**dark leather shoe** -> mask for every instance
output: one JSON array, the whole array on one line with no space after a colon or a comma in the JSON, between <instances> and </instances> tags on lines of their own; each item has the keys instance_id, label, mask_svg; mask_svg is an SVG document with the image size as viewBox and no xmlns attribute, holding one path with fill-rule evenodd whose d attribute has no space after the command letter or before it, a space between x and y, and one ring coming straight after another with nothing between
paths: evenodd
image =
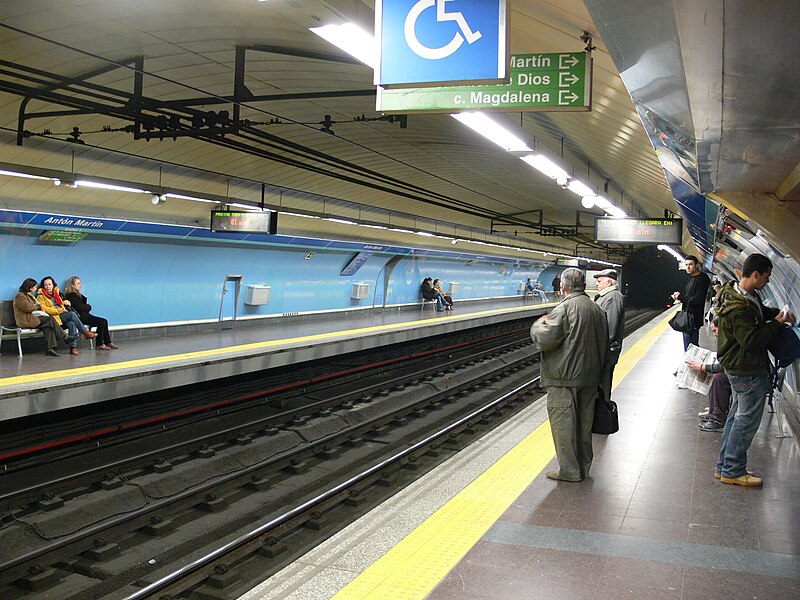
<instances>
[{"instance_id":1,"label":"dark leather shoe","mask_svg":"<svg viewBox=\"0 0 800 600\"><path fill-rule=\"evenodd\" d=\"M92 332L88 330L86 331L85 331L83 335L84 335L85 339L89 340L93 339L97 337L97 333Z\"/></svg>"},{"instance_id":2,"label":"dark leather shoe","mask_svg":"<svg viewBox=\"0 0 800 600\"><path fill-rule=\"evenodd\" d=\"M57 357L59 356L55 349L48 349L45 353L46 356Z\"/></svg>"},{"instance_id":3,"label":"dark leather shoe","mask_svg":"<svg viewBox=\"0 0 800 600\"><path fill-rule=\"evenodd\" d=\"M69 355L77 356L79 353L76 347L71 347L69 353L71 354Z\"/></svg>"}]
</instances>

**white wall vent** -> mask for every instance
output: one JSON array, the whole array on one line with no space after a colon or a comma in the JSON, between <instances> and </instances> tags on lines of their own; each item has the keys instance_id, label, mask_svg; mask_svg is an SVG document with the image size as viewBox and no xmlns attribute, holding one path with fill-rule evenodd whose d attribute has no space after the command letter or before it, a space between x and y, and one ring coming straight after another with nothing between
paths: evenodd
<instances>
[{"instance_id":1,"label":"white wall vent","mask_svg":"<svg viewBox=\"0 0 800 600\"><path fill-rule=\"evenodd\" d=\"M245 298L244 302L248 305L264 305L269 304L271 290L271 286L261 285L246 285Z\"/></svg>"},{"instance_id":2,"label":"white wall vent","mask_svg":"<svg viewBox=\"0 0 800 600\"><path fill-rule=\"evenodd\" d=\"M351 288L351 299L364 299L368 297L369 291L369 283L352 283Z\"/></svg>"}]
</instances>

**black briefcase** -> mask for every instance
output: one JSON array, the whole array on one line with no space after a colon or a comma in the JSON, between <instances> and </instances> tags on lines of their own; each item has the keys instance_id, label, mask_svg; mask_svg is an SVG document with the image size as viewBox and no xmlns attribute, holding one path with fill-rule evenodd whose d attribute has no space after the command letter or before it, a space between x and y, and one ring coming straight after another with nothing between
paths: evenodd
<instances>
[{"instance_id":1,"label":"black briefcase","mask_svg":"<svg viewBox=\"0 0 800 600\"><path fill-rule=\"evenodd\" d=\"M606 400L603 389L599 385L596 399L593 423L592 428L592 433L607 435L615 433L619 430L619 423L616 403L610 400Z\"/></svg>"}]
</instances>

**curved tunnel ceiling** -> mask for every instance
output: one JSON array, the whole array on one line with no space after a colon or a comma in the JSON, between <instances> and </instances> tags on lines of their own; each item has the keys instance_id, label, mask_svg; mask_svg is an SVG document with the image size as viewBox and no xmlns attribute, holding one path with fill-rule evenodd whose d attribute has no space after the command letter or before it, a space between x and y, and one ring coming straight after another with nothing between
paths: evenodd
<instances>
[{"instance_id":1,"label":"curved tunnel ceiling","mask_svg":"<svg viewBox=\"0 0 800 600\"><path fill-rule=\"evenodd\" d=\"M4 60L0 80L0 135L3 163L38 167L258 202L262 183L288 188L286 193L267 193L266 202L273 205L355 218L375 206L374 220L388 218L412 228L416 219L431 221L435 230L472 231L488 240L512 237L522 243L576 250L576 240L541 235L519 223L499 236L488 235L493 215L514 215L523 223L541 209L544 223L574 225L581 200L444 115L411 114L405 127L376 118L371 72L305 29L319 15L340 14L369 25L373 5L352 0L320 2L238 0L224 3L192 0L154 1L89 0L81 2L13 0L0 4L0 56ZM630 42L632 26L621 33L600 19L596 28L583 1L571 0L554 4L541 0L512 1L511 40L513 53L582 51L581 33L594 34L593 111L585 113L509 113L531 145L563 160L570 170L626 209L632 215L658 216L677 209L661 166L618 70L620 53ZM135 88L135 57L143 56L142 93L170 113L170 102L188 112L235 110L229 99L235 89L237 48L244 48L245 70L239 86L258 99L239 102L240 118L252 122L245 134L207 141L188 138L143 141L123 129L132 123L124 114ZM101 215L195 223L208 218L208 205L174 200L157 207L135 195L47 187L35 180L0 178L2 202L17 208L92 211ZM23 110L51 112L48 117L27 119L22 127L33 134L16 145L21 98L27 89L90 98L105 110L64 114L64 102L31 100ZM661 38L644 36L640 46L655 59L632 92L653 91L653 105L671 99L680 84L658 90L653 78L671 66L659 62L659 44L677 46L683 32L676 27ZM320 235L349 235L340 224L287 219L283 224ZM596 18L599 5L615 18L635 16L628 2L586 2ZM698 90L685 88L683 104L696 113ZM333 135L321 131L325 115L331 115ZM674 120L689 128L689 138L698 138L691 120ZM192 98L207 98L208 104L189 104ZM82 143L69 142L76 127ZM665 78L682 77L681 71L665 73ZM714 61L700 66L714 74ZM79 79L65 87L64 78ZM605 35L614 41L607 51Z\"/></svg>"}]
</instances>

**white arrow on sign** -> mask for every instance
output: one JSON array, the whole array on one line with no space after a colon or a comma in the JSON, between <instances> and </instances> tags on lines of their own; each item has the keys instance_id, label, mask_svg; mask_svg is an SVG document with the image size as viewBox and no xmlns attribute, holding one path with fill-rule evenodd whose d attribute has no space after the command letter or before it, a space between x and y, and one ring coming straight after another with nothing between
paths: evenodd
<instances>
[{"instance_id":1,"label":"white arrow on sign","mask_svg":"<svg viewBox=\"0 0 800 600\"><path fill-rule=\"evenodd\" d=\"M568 69L576 65L579 61L575 56L571 55L559 55L559 69Z\"/></svg>"},{"instance_id":2,"label":"white arrow on sign","mask_svg":"<svg viewBox=\"0 0 800 600\"><path fill-rule=\"evenodd\" d=\"M579 81L579 77L569 72L559 72L559 87L568 87L573 84Z\"/></svg>"},{"instance_id":3,"label":"white arrow on sign","mask_svg":"<svg viewBox=\"0 0 800 600\"><path fill-rule=\"evenodd\" d=\"M568 90L559 90L559 105L568 105L578 100L579 96L574 93Z\"/></svg>"}]
</instances>

